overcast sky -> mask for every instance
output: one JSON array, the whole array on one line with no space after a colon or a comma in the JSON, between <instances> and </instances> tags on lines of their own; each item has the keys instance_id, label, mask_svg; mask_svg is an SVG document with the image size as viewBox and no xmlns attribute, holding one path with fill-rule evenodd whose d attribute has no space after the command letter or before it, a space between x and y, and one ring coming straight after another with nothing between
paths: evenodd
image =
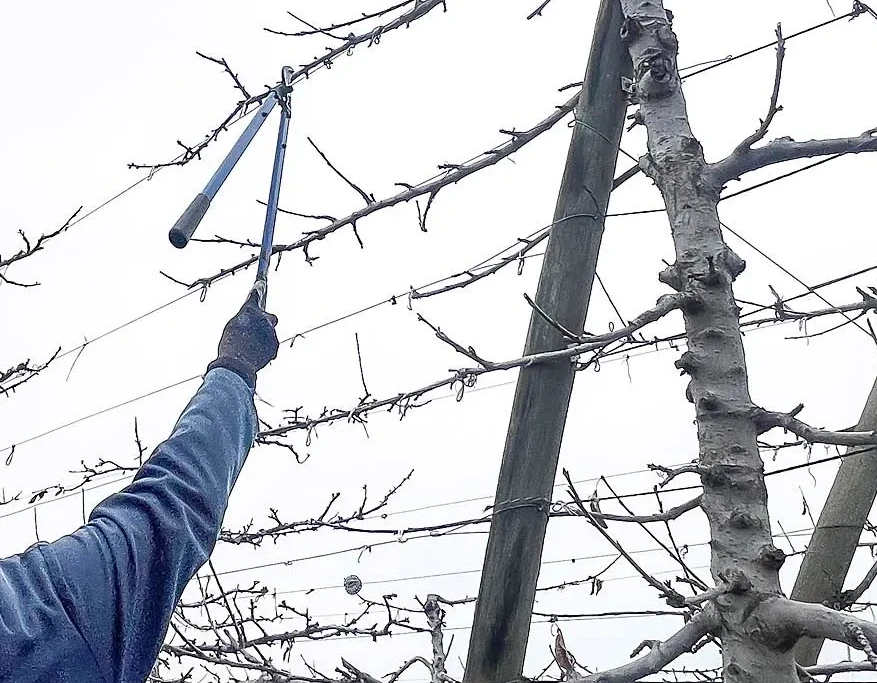
<instances>
[{"instance_id":1,"label":"overcast sky","mask_svg":"<svg viewBox=\"0 0 877 683\"><path fill-rule=\"evenodd\" d=\"M271 36L262 29L299 30L287 9L320 26L384 6L379 2L297 0L291 3L157 0L149 3L47 1L6 6L0 36L6 106L0 111L0 255L19 249L18 230L33 238L58 227L81 204L89 211L145 175L126 164L167 162L218 124L239 100L229 78L194 51L226 58L252 93L276 82L283 64L297 66L319 54L331 39ZM340 59L296 88L281 206L304 213L346 215L362 200L327 168L306 141L309 136L359 185L380 199L435 174L437 164L463 162L506 139L498 129L529 129L570 96L557 88L582 79L597 2L553 1L540 19L525 20L537 0L478 3L449 0L447 8ZM54 484L76 484L79 461L134 460L133 421L150 448L165 438L198 383L195 379L28 442L48 430L198 375L214 356L220 330L253 283L250 270L211 286L203 303L196 294L67 356L0 405L0 448L20 444L0 480L6 497L22 491L23 501L0 507L0 554L13 554L36 540L29 492ZM406 417L377 413L364 429L342 422L292 442L311 459L301 466L284 449L255 448L234 494L226 525L265 524L270 506L288 521L316 516L336 490L341 512L357 508L364 483L376 499L413 469L414 475L370 528L398 528L478 517L493 498L516 376L511 372L486 376L458 403L449 390ZM159 272L187 281L214 273L247 255L232 245L194 244L180 252L167 243L167 230L214 170L243 127L239 124L208 148L200 162L160 171L6 274L42 284L29 290L0 285L0 368L66 351L187 293ZM570 133L564 121L512 158L439 193L423 233L413 203L382 212L358 224L365 248L345 229L314 245L311 267L294 251L271 276L270 305L282 339L473 265L550 222ZM260 415L276 425L286 408L353 408L362 394L354 334L358 333L367 388L378 399L419 387L471 363L433 337L416 312L492 361L519 356L530 312L521 294L534 294L541 260L537 257L464 290L407 304L385 305L298 338L259 378ZM476 593L487 528L482 525L451 534L256 570L247 567L362 547L376 540L370 535L325 531L290 537L257 551L219 546L214 561L229 583L261 581L330 623L360 605L341 588L344 576L357 573L371 599L393 591L405 602L432 591L456 599ZM646 465L683 463L697 456L693 416L674 362L681 351L661 345L578 376L560 461L589 495L599 474L622 492L646 491L657 481ZM722 220L809 285L877 264L873 185L877 158L850 156L722 203ZM804 420L835 429L855 424L875 376L875 343L851 324L830 335L786 341L803 330L787 325L746 334L753 400L775 410L805 403ZM877 21L866 15L788 42L781 104L771 135L799 138L853 136L876 125L872 67ZM778 20L788 34L832 18L826 0L703 2L673 2L682 66L738 53L772 40ZM692 79L684 85L693 127L711 161L726 155L764 116L773 79L774 51L766 50ZM608 218L598 270L623 317L632 318L667 290L656 278L673 251L666 219L661 215ZM224 187L198 233L259 240L277 121L272 118ZM622 663L639 640L670 635L678 618L564 622L565 641L581 663L599 669ZM828 464L769 479L771 514L784 551L803 550L811 522L801 498L816 517L837 465ZM612 548L585 522L565 520L550 524L540 586L586 578L613 560ZM663 605L620 561L597 597L585 585L538 594L538 612L585 613ZM296 651L330 672L342 655L377 676L430 649L425 635L299 645ZM87 509L124 484L110 477L105 485L35 507L40 539L50 540L74 529ZM749 264L736 289L741 300L770 303L769 285L788 297L804 287L730 234L728 242ZM692 566L708 577L705 520L695 511L674 528ZM675 577L673 562L639 529L613 529L649 570ZM611 212L660 207L658 191L640 175L612 196ZM455 638L449 671L460 674L472 609L459 606L446 616ZM535 675L549 662L550 626L535 616L526 674ZM587 328L604 331L616 317L603 292L595 289ZM291 242L317 223L281 215L276 241ZM877 284L866 276L823 291L833 305L857 300L854 285ZM808 452L788 448L767 469L803 462ZM623 148L637 157L645 150L640 130L624 135ZM743 188L796 167L790 164L746 177ZM682 330L676 315L655 327L655 333ZM793 557L782 572L788 591L798 564ZM798 302L802 310L826 306L814 298ZM634 509L652 511L654 498L641 498ZM667 506L685 500L684 493L665 496ZM718 662L716 650L701 653L701 661ZM835 12L849 12L849 3L832 0Z\"/></svg>"}]
</instances>

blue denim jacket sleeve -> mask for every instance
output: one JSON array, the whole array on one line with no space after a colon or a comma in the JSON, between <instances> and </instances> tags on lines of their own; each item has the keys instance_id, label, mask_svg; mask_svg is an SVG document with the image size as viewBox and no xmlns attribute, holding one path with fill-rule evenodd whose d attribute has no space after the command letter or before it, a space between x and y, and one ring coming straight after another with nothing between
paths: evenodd
<instances>
[{"instance_id":1,"label":"blue denim jacket sleeve","mask_svg":"<svg viewBox=\"0 0 877 683\"><path fill-rule=\"evenodd\" d=\"M219 367L207 373L204 382L179 419L170 438L158 446L128 487L97 505L86 525L53 543L35 545L22 554L0 561L0 681L94 681L93 673L107 683L141 683L150 672L167 631L172 611L189 579L208 558L216 541L231 491L255 436L257 423L251 390L239 376Z\"/></svg>"}]
</instances>

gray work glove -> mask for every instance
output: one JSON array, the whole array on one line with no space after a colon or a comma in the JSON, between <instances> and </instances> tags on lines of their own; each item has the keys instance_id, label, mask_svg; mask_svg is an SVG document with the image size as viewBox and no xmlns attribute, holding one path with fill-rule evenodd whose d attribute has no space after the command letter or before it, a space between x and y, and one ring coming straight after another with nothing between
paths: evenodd
<instances>
[{"instance_id":1,"label":"gray work glove","mask_svg":"<svg viewBox=\"0 0 877 683\"><path fill-rule=\"evenodd\" d=\"M218 367L225 368L239 375L251 388L255 390L256 374L277 356L279 344L275 329L278 320L276 316L265 312L258 306L259 292L254 288L238 313L226 324L220 340L217 358L208 365L208 371Z\"/></svg>"}]
</instances>

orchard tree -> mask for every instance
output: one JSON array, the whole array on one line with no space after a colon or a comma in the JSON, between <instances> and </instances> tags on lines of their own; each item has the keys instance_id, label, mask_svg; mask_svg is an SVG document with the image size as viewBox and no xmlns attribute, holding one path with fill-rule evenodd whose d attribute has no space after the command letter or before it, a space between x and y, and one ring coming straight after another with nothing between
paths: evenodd
<instances>
[{"instance_id":1,"label":"orchard tree","mask_svg":"<svg viewBox=\"0 0 877 683\"><path fill-rule=\"evenodd\" d=\"M803 637L831 639L865 651L871 664L877 664L877 626L825 606L793 601L783 596L778 573L786 557L772 542L763 464L756 437L771 429L781 427L810 442L849 445L874 443L874 433L829 433L816 430L796 419L797 410L786 413L761 408L750 398L746 363L733 284L746 264L725 242L717 205L726 185L744 174L769 165L800 158L877 150L877 128L855 137L797 142L787 138L761 144L777 111L784 53L783 39L778 28L776 80L766 115L756 130L722 160L709 164L690 126L676 62L678 43L671 24L672 15L656 0L622 0L625 16L622 37L629 47L635 75L625 87L639 107L634 117L648 132L648 153L640 161L641 170L654 180L664 199L676 252L676 261L660 274L660 281L675 291L665 298L684 315L687 350L675 364L691 378L686 394L696 413L699 454L695 468L704 489L699 505L708 517L711 535L711 571L716 587L701 595L701 608L681 631L653 647L651 653L621 669L588 677L594 681L630 681L660 670L709 634L721 643L725 682L790 683L799 679L794 653L795 644Z\"/></svg>"}]
</instances>

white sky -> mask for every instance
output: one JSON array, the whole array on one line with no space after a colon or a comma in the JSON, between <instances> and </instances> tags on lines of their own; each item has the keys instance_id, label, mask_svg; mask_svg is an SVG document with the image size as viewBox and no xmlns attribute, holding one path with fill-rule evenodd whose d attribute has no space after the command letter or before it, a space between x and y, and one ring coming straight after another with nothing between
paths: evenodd
<instances>
[{"instance_id":1,"label":"white sky","mask_svg":"<svg viewBox=\"0 0 877 683\"><path fill-rule=\"evenodd\" d=\"M8 5L0 31L0 58L7 103L0 114L0 254L19 249L18 229L33 237L58 227L79 204L91 209L141 176L125 164L167 161L218 123L238 100L228 78L194 51L225 57L253 93L278 79L281 65L307 62L330 41L269 36L261 27L297 30L286 8L317 24L347 19L383 3L297 1L289 4L213 1L130 3L49 1ZM582 77L597 2L554 1L539 20L525 21L536 0L473 4L450 0L447 7L320 72L296 89L281 207L344 216L362 201L324 166L305 140L310 135L342 170L378 199L432 175L437 164L463 161L503 141L498 128L530 128L570 95L556 89ZM493 496L513 391L514 373L487 376L458 404L450 393L404 419L380 413L370 419L368 440L360 427L341 423L320 430L301 466L280 449L255 448L233 496L227 526L266 522L269 506L291 521L317 515L333 492L342 491L341 510L355 509L363 483L377 498L413 468L416 473L372 527L394 528L477 517ZM309 268L298 253L287 254L271 280L269 306L279 317L281 339L471 265L550 222L570 131L562 123L518 155L439 193L425 234L418 229L415 206L403 205L360 222L364 251L346 229L314 246L320 259ZM202 162L164 171L86 220L7 275L43 283L35 289L1 288L0 367L73 347L185 293L159 270L188 281L241 260L237 247L195 244L180 252L167 243L167 229L204 183L243 127L239 125L208 149ZM529 315L522 293L534 293L541 259L535 258L519 277L510 269L459 292L406 305L386 306L305 336L260 375L261 415L276 423L283 408L352 407L362 395L353 334L359 334L368 389L379 398L416 388L470 363L434 338L415 311L491 360L519 356ZM218 334L253 282L251 270L211 287L204 304L194 295L86 348L71 372L72 353L0 405L0 448L202 372L214 355ZM874 156L841 159L722 204L721 218L803 280L815 283L875 264ZM679 351L664 348L578 376L560 461L578 480L643 470L649 462L680 464L696 456L692 413L673 362ZM343 614L359 606L341 587L344 575L358 573L370 598L394 591L404 602L433 591L451 599L476 594L486 532L420 540L226 576L226 585L260 580L318 616ZM779 410L805 402L804 420L834 429L854 424L875 377L875 344L853 326L808 341L784 341L795 325L746 335L753 400ZM781 104L772 134L799 138L852 136L875 125L871 66L877 21L866 15L788 42ZM77 479L67 471L102 457L131 462L135 415L147 446L164 439L198 382L190 382L22 445L0 475L7 496ZM770 41L778 20L788 34L832 17L825 0L718 3L673 2L682 66L725 56ZM694 130L712 161L726 154L763 117L773 79L774 52L769 49L689 81L685 87ZM598 270L622 313L630 319L666 291L655 276L674 252L663 215L608 219ZM223 188L198 234L259 239L277 121L273 117ZM577 620L563 625L567 643L580 662L599 669L622 663L640 639L668 636L680 621L666 619ZM608 563L612 549L584 522L563 520L550 525L540 586L584 578ZM378 676L430 648L426 635L297 645L295 651L330 672L342 656ZM663 606L621 561L596 598L586 585L538 595L539 612L581 613ZM214 561L220 572L371 544L375 536L319 531L255 550L219 546ZM837 465L828 464L769 479L773 522L788 531L810 528L801 495L816 516ZM727 240L749 264L736 289L741 299L769 303L768 283L788 297L803 287L730 235ZM1 508L0 554L14 554L35 540L33 509L15 502ZM80 523L83 500L75 497L37 506L40 538L55 539ZM706 523L694 512L675 527L676 540L690 546L689 562L707 576ZM658 192L639 176L612 197L612 212L659 207ZM472 609L461 606L446 616L456 640L448 665L455 676L465 652ZM526 674L536 675L549 660L549 624L534 623ZM591 302L588 331L606 330L614 313L598 289ZM276 241L290 242L314 224L281 215ZM640 473L610 480L622 492L648 490L656 477ZM656 547L639 528L612 529L630 550ZM648 551L640 559L652 571L678 574L667 555ZM823 291L834 304L855 301L854 282ZM637 130L622 141L627 152L642 154L645 137ZM86 509L123 484L117 482L86 493ZM790 448L768 468L804 461L806 452ZM746 177L746 185L777 175L793 166ZM797 562L787 562L784 586L790 590ZM639 512L654 508L648 498L633 500ZM676 316L654 330L680 330ZM790 539L798 551L807 543L805 533ZM718 662L715 650L702 652L701 661ZM848 3L833 0L837 13L849 11ZM869 559L854 564L855 582ZM801 308L824 306L811 298Z\"/></svg>"}]
</instances>

